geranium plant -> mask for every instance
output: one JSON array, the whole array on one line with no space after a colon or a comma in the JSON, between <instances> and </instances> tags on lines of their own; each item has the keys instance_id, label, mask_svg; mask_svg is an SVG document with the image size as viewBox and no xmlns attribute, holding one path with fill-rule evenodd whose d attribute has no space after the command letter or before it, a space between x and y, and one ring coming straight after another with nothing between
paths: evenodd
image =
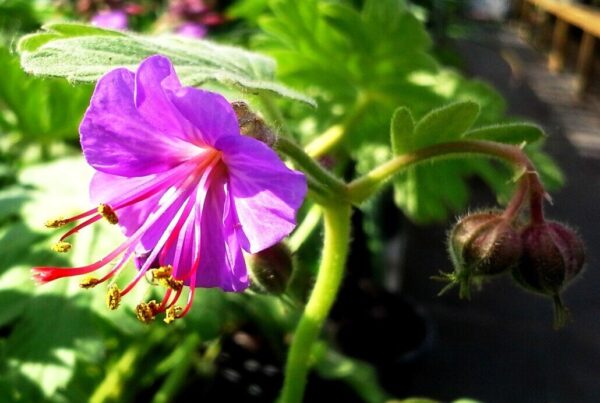
<instances>
[{"instance_id":1,"label":"geranium plant","mask_svg":"<svg viewBox=\"0 0 600 403\"><path fill-rule=\"evenodd\" d=\"M127 317L135 317L153 330L175 320L194 334L179 346L184 361L198 345L197 334L209 340L225 328L229 319L222 293L245 293L247 305L263 303L261 297L246 290L275 295L268 301L282 303L287 313L277 315L278 330L291 331L280 402L302 402L309 370L322 355L321 333L344 277L352 232L351 221L353 209L369 209L369 202L387 186L393 186L396 206L416 222L430 222L465 207L468 192L465 179L476 174L487 181L507 205L463 216L450 232L449 247L453 269L436 277L449 283L442 291L458 286L460 297L470 297L472 287L503 273L512 273L517 283L554 300L556 326L564 325L568 314L560 296L564 286L581 271L584 261L583 243L572 229L544 218L545 187L556 179L554 167L538 147L544 132L534 124L503 121L501 99L484 84L471 81L437 64L430 51L431 42L420 21L399 1L366 1L361 11L343 2L271 1L269 17L250 21L263 29L251 42L256 52L201 39L170 35L146 35L76 23L49 23L41 31L23 36L17 45L22 68L30 74L96 85L78 129L84 159L94 172L88 187L93 207L68 218L52 216L70 213L59 200L47 214L49 228L68 227L50 246L60 255L31 265L37 283L70 282L65 277L79 276L80 287L102 289L109 310L126 310L119 321L142 333ZM80 248L77 238L94 228L113 225L121 230L103 235L110 252L99 254L91 248L77 259L67 258ZM291 257L305 246L322 220L323 236L311 262ZM364 399L378 401L386 396L379 388L364 388ZM95 389L95 398L110 396L111 377ZM159 329L147 343L156 343L173 328ZM219 288L218 294L195 295L205 288ZM195 331L193 315L195 305L202 330ZM291 289L299 284L310 285L304 294ZM215 326L205 325L213 310ZM84 179L70 186L88 188ZM69 200L68 192L59 192L61 200Z\"/></svg>"}]
</instances>

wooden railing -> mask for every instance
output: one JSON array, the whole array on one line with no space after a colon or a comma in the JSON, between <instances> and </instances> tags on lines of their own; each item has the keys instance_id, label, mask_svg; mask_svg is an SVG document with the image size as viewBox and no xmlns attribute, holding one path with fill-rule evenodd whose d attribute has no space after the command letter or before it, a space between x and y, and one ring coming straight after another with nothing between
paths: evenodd
<instances>
[{"instance_id":1,"label":"wooden railing","mask_svg":"<svg viewBox=\"0 0 600 403\"><path fill-rule=\"evenodd\" d=\"M550 70L560 71L564 66L569 27L574 26L582 30L583 34L580 41L576 67L578 78L578 92L583 93L589 86L593 75L594 55L595 43L600 36L600 10L582 5L554 0L522 0L522 15L526 18L532 7L555 16L555 22L552 37L552 46L548 61Z\"/></svg>"}]
</instances>

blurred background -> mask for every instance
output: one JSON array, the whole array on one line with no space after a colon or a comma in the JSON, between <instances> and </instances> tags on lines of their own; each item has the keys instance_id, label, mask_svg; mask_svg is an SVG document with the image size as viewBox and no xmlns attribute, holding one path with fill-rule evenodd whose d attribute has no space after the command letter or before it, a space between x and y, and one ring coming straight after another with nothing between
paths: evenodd
<instances>
[{"instance_id":1,"label":"blurred background","mask_svg":"<svg viewBox=\"0 0 600 403\"><path fill-rule=\"evenodd\" d=\"M225 294L217 290L200 290L190 315L168 327L159 321L148 327L136 321L132 308L151 291L142 290L114 313L105 309L103 290L83 291L73 279L38 287L31 281L30 268L39 265L72 266L94 260L120 241L120 231L102 225L78 234L72 253L58 256L49 249L59 234L42 227L46 219L88 209L87 187L92 173L81 157L77 129L93 88L64 80L32 77L22 72L15 49L17 39L51 21L77 21L150 35L169 33L241 46L275 58L278 80L317 99L317 110L283 101L279 103L297 141L304 145L328 130L342 130L345 139L320 159L332 171L350 178L389 158L389 121L396 106L407 106L418 120L431 110L457 101L473 100L482 106L474 127L498 123L529 121L544 127L548 139L526 148L553 197L547 215L575 227L587 243L587 270L564 294L573 319L563 330L553 331L551 301L521 291L507 275L487 284L467 302L450 292L438 298L441 285L429 278L452 267L446 255L446 231L458 215L506 201L511 189L509 169L484 160L446 161L410 171L355 214L352 250L344 286L322 337L305 401L373 402L419 395L446 402L463 397L486 402L600 402L600 274L599 270L600 169L600 2L593 0L378 0L238 0L102 1L0 0L0 402L101 402L274 401L280 387L285 354L299 309L307 294L318 263L321 235L318 210L308 202L299 216L303 233L294 233L289 242L296 265L283 298L268 294L268 286L241 294Z\"/></svg>"}]
</instances>

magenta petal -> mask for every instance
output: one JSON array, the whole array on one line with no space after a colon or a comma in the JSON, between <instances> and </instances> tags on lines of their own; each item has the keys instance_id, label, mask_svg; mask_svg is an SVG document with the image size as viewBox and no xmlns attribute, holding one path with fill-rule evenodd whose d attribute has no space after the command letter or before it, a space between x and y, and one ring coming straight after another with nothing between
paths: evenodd
<instances>
[{"instance_id":1,"label":"magenta petal","mask_svg":"<svg viewBox=\"0 0 600 403\"><path fill-rule=\"evenodd\" d=\"M195 259L194 240L194 219L196 221L195 212L193 212L194 217L188 217L189 225L183 227L176 240L166 250L164 258L160 261L160 265L171 265L174 269L174 278L181 279L187 278L189 271L192 267Z\"/></svg>"},{"instance_id":2,"label":"magenta petal","mask_svg":"<svg viewBox=\"0 0 600 403\"><path fill-rule=\"evenodd\" d=\"M181 114L171 102L169 98L171 94L181 88L181 84L169 59L163 56L155 55L144 60L140 65L135 76L135 104L141 116L153 126L163 133L189 141L188 134L194 130L191 124Z\"/></svg>"},{"instance_id":3,"label":"magenta petal","mask_svg":"<svg viewBox=\"0 0 600 403\"><path fill-rule=\"evenodd\" d=\"M97 84L88 109L80 126L81 143L84 154L89 164L99 171L122 176L142 176L167 170L192 156L189 144L174 137L166 136L146 121L138 112L134 103L134 74L126 69L116 69L103 76Z\"/></svg>"},{"instance_id":4,"label":"magenta petal","mask_svg":"<svg viewBox=\"0 0 600 403\"><path fill-rule=\"evenodd\" d=\"M236 219L234 210L228 200L230 196L227 192L225 181L214 182L208 193L201 219L201 237L200 264L196 273L196 287L218 287L226 291L243 291L248 285L248 277L245 262L235 230Z\"/></svg>"},{"instance_id":5,"label":"magenta petal","mask_svg":"<svg viewBox=\"0 0 600 403\"><path fill-rule=\"evenodd\" d=\"M141 177L125 177L98 172L97 171L94 175L90 184L90 198L92 202L97 205L104 203L112 206L123 199L124 189L131 189L142 186L151 182L156 176L152 175ZM132 235L137 229L141 227L166 191L164 188L142 202L120 209L117 214L119 221L118 225L126 236Z\"/></svg>"},{"instance_id":6,"label":"magenta petal","mask_svg":"<svg viewBox=\"0 0 600 403\"><path fill-rule=\"evenodd\" d=\"M256 253L280 241L292 231L295 226L295 213L302 203L306 195L307 189L306 179L302 173L288 169L274 151L261 142L249 137L222 137L215 147L223 152L223 159L228 168L230 188L238 218L241 225L235 227L242 246L247 252Z\"/></svg>"},{"instance_id":7,"label":"magenta petal","mask_svg":"<svg viewBox=\"0 0 600 403\"><path fill-rule=\"evenodd\" d=\"M240 135L240 132L235 112L227 100L222 96L218 94L189 87L182 87L171 95L171 101L184 117L191 122L195 129L193 132L187 134L190 141L196 144L214 146L219 138L226 136L233 136Z\"/></svg>"}]
</instances>

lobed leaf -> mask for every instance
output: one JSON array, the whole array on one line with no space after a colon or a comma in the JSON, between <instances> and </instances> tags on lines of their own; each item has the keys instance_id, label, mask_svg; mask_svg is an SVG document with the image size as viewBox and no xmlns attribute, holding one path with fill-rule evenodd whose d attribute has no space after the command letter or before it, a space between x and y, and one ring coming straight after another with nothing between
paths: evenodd
<instances>
[{"instance_id":1,"label":"lobed leaf","mask_svg":"<svg viewBox=\"0 0 600 403\"><path fill-rule=\"evenodd\" d=\"M507 124L500 124L482 127L469 131L463 134L463 138L468 139L488 140L511 144L532 143L538 141L546 136L542 128L537 125L529 123L509 123Z\"/></svg>"},{"instance_id":2,"label":"lobed leaf","mask_svg":"<svg viewBox=\"0 0 600 403\"><path fill-rule=\"evenodd\" d=\"M459 139L463 133L467 131L476 121L480 110L479 106L476 102L470 101L463 101L454 103L434 110L425 115L417 124L415 128L415 149L435 144L449 141Z\"/></svg>"},{"instance_id":3,"label":"lobed leaf","mask_svg":"<svg viewBox=\"0 0 600 403\"><path fill-rule=\"evenodd\" d=\"M145 58L154 54L161 54L170 58L184 84L195 86L212 83L254 94L269 93L315 106L314 100L298 92L279 84L274 80L275 64L271 58L230 46L221 45L205 40L201 40L172 35L149 36L100 28L78 23L57 23L44 26L44 31L24 36L19 42L17 47L20 54L22 67L31 74L43 76L63 77L73 82L94 82L108 71L118 67L125 67L133 70Z\"/></svg>"}]
</instances>

